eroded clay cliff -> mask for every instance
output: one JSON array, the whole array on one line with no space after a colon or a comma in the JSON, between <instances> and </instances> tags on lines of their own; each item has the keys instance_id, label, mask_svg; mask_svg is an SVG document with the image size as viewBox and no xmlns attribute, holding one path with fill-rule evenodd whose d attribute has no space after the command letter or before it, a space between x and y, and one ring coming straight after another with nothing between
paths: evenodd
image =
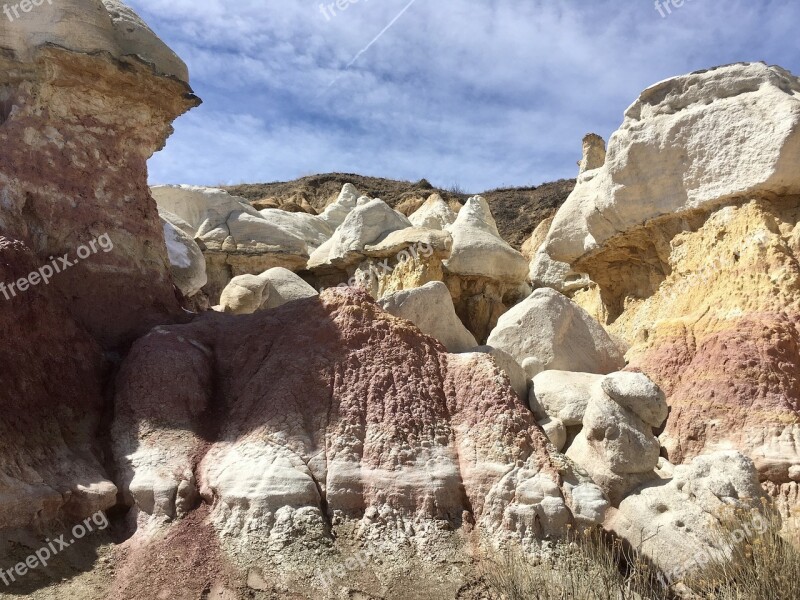
<instances>
[{"instance_id":1,"label":"eroded clay cliff","mask_svg":"<svg viewBox=\"0 0 800 600\"><path fill-rule=\"evenodd\" d=\"M544 247L549 256L589 275L595 285L573 297L632 346L627 356L631 369L642 369L665 390L671 410L660 439L670 460L679 464L707 451L736 448L752 458L768 491L785 499L787 509L797 499L800 422L798 253L800 192L800 80L781 68L756 63L731 65L672 79L649 88L628 110L622 127L612 136L605 167L583 174L576 189L555 218Z\"/></svg>"},{"instance_id":2,"label":"eroded clay cliff","mask_svg":"<svg viewBox=\"0 0 800 600\"><path fill-rule=\"evenodd\" d=\"M146 161L164 143L174 118L199 102L190 90L185 66L128 8L111 1L45 3L16 23L0 20L0 278L0 372L1 436L0 475L3 499L0 518L3 528L32 528L38 531L52 523L73 521L117 504L116 489L106 469L101 421L107 406L105 389L115 355L102 353L114 345L126 343L159 322L175 322L182 312L169 272L162 229L147 184Z\"/></svg>"},{"instance_id":3,"label":"eroded clay cliff","mask_svg":"<svg viewBox=\"0 0 800 600\"><path fill-rule=\"evenodd\" d=\"M182 313L169 272L162 227L147 185L146 160L164 144L175 118L199 103L189 87L186 66L126 7L115 1L72 1L44 4L15 23L0 18L0 183L2 207L0 233L24 241L42 263L67 254L71 265L50 283L70 299L69 313L107 346L129 341L155 324L177 318ZM106 234L113 244L113 251L95 253L82 260L74 255L78 247Z\"/></svg>"}]
</instances>

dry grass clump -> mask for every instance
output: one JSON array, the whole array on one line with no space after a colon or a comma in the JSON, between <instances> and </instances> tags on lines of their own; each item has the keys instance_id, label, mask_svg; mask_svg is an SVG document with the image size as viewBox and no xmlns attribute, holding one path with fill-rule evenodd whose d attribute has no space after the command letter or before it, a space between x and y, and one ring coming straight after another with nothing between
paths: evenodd
<instances>
[{"instance_id":1,"label":"dry grass clump","mask_svg":"<svg viewBox=\"0 0 800 600\"><path fill-rule=\"evenodd\" d=\"M719 529L708 533L717 552L698 558L698 564L704 564L703 571L680 582L656 570L618 540L612 540L600 530L590 530L557 543L552 552L541 556L531 556L518 551L509 552L484 563L481 576L495 596L504 600L665 600L675 598L692 598L696 600L800 600L800 549L786 539L797 539L798 532L785 530L781 519L773 508L766 503L760 512L737 509L720 516Z\"/></svg>"},{"instance_id":2,"label":"dry grass clump","mask_svg":"<svg viewBox=\"0 0 800 600\"><path fill-rule=\"evenodd\" d=\"M508 552L485 563L483 569L483 579L494 593L504 600L566 600L570 599L593 600L666 600L671 598L665 587L658 582L655 572L622 545L619 540L610 540L600 529L590 529L581 534L571 535L568 540L558 543L551 555L535 558L518 551Z\"/></svg>"},{"instance_id":3,"label":"dry grass clump","mask_svg":"<svg viewBox=\"0 0 800 600\"><path fill-rule=\"evenodd\" d=\"M741 510L733 510L722 516L719 531L715 532L717 539L716 546L731 548L730 560L711 560L702 575L686 581L687 585L701 598L709 600L777 600L800 599L800 552L796 546L786 540L786 536L792 537L796 532L782 531L782 521L775 511L766 506L760 515Z\"/></svg>"}]
</instances>

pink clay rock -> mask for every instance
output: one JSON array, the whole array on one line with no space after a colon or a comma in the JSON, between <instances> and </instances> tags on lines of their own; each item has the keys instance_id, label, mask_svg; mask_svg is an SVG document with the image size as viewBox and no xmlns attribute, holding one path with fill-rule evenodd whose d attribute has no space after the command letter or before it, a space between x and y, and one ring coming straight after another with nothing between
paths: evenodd
<instances>
[{"instance_id":1,"label":"pink clay rock","mask_svg":"<svg viewBox=\"0 0 800 600\"><path fill-rule=\"evenodd\" d=\"M7 289L9 283L27 277L41 266L28 248L19 241L0 236L0 309L0 383L0 405L3 409L0 418L0 528L42 528L56 521L80 519L116 504L116 488L104 473L97 454L86 441L96 436L103 404L102 387L104 368L101 350L94 340L71 319L62 301L53 288L40 284L21 293Z\"/></svg>"},{"instance_id":2,"label":"pink clay rock","mask_svg":"<svg viewBox=\"0 0 800 600\"><path fill-rule=\"evenodd\" d=\"M563 533L569 522L602 519L603 507L594 502L589 511L571 510L573 489L591 484L573 472L568 461L554 450L530 413L487 355L447 355L443 346L408 322L384 313L364 292L336 289L268 311L240 317L208 312L189 324L157 328L134 345L117 379L116 416L113 435L124 494L141 516L180 517L202 500L211 507L210 518L223 539L251 547L260 541L278 547L297 530L307 537L324 537L340 523L359 520L368 528L372 525L397 527L400 534L412 523L439 521L458 526L466 515L488 533L533 538Z\"/></svg>"},{"instance_id":3,"label":"pink clay rock","mask_svg":"<svg viewBox=\"0 0 800 600\"><path fill-rule=\"evenodd\" d=\"M189 86L186 67L129 8L114 0L62 0L44 3L15 23L0 18L0 233L23 241L42 262L69 253L72 265L51 282L70 299L69 313L106 347L128 343L159 323L176 322L183 315L172 278L161 223L147 184L147 160L164 145L174 119L199 103ZM76 248L107 234L114 249L92 253L83 260L76 260Z\"/></svg>"}]
</instances>

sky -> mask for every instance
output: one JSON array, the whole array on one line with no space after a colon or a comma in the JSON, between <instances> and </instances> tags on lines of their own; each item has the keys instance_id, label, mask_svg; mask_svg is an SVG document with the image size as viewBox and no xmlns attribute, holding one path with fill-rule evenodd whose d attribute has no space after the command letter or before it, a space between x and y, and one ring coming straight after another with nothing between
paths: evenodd
<instances>
[{"instance_id":1,"label":"sky","mask_svg":"<svg viewBox=\"0 0 800 600\"><path fill-rule=\"evenodd\" d=\"M505 186L526 186L576 176L583 135L592 131L607 139L621 124L625 110L645 88L663 79L722 64L757 60L782 66L800 76L800 46L796 30L800 19L800 1L788 0L664 0L660 10L648 0L337 0L344 10L314 0L127 0L151 28L188 64L193 90L205 103L177 120L167 146L149 161L151 183L186 183L211 186L285 181L316 173L341 172L416 181L424 177L436 186L476 193Z\"/></svg>"}]
</instances>

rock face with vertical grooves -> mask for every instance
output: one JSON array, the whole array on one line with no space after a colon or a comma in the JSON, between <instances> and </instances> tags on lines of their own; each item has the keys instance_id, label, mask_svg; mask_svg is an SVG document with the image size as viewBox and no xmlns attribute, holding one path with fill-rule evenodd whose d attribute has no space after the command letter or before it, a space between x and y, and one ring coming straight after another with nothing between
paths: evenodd
<instances>
[{"instance_id":1,"label":"rock face with vertical grooves","mask_svg":"<svg viewBox=\"0 0 800 600\"><path fill-rule=\"evenodd\" d=\"M7 283L27 277L41 266L30 250L19 241L0 236L0 311L0 405L3 409L0 415L0 528L28 528L38 530L55 522L77 520L115 505L117 489L101 467L101 456L93 441L97 433L103 408L103 379L107 370L100 347L70 316L66 304L53 287L40 284L21 293L11 293Z\"/></svg>"},{"instance_id":2,"label":"rock face with vertical grooves","mask_svg":"<svg viewBox=\"0 0 800 600\"><path fill-rule=\"evenodd\" d=\"M300 535L321 538L329 535L331 524L353 519L367 527L390 524L398 535L431 521L458 526L473 520L487 535L528 540L564 533L567 523L592 519L573 507L570 489L585 482L554 452L532 415L487 354L452 355L410 323L384 313L366 294L352 290L326 290L321 296L293 302L274 310L241 317L210 313L191 324L158 328L135 344L117 379L116 417L113 434L125 498L143 514L171 518L186 514L201 497L211 508L211 518L224 538L239 548L280 547L282 540Z\"/></svg>"},{"instance_id":3,"label":"rock face with vertical grooves","mask_svg":"<svg viewBox=\"0 0 800 600\"><path fill-rule=\"evenodd\" d=\"M172 280L162 224L147 187L146 160L165 144L175 118L200 102L189 88L186 67L127 7L113 0L69 0L41 3L16 21L0 20L0 284L17 286L0 294L0 406L0 528L27 528L40 533L55 523L69 523L115 505L117 489L103 465L101 422L106 408L104 393L114 353L102 351L128 343L161 322L177 322L182 314L179 295Z\"/></svg>"}]
</instances>

